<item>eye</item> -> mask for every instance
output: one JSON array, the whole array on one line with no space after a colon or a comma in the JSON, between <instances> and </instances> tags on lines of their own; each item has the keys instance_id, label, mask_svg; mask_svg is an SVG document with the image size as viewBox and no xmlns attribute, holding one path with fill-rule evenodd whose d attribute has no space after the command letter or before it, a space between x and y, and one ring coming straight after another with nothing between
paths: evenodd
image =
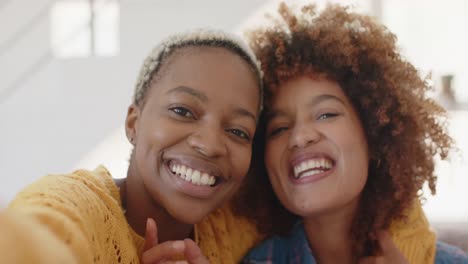
<instances>
[{"instance_id":1,"label":"eye","mask_svg":"<svg viewBox=\"0 0 468 264\"><path fill-rule=\"evenodd\" d=\"M279 127L271 129L269 133L268 132L268 136L273 136L280 135L280 134L288 129L288 127L284 126L283 127Z\"/></svg>"},{"instance_id":2,"label":"eye","mask_svg":"<svg viewBox=\"0 0 468 264\"><path fill-rule=\"evenodd\" d=\"M321 120L333 118L339 115L336 113L325 113L320 115L319 115L317 119L317 120Z\"/></svg>"},{"instance_id":3,"label":"eye","mask_svg":"<svg viewBox=\"0 0 468 264\"><path fill-rule=\"evenodd\" d=\"M245 132L239 129L228 129L227 131L240 138L245 140L250 141L250 136Z\"/></svg>"},{"instance_id":4,"label":"eye","mask_svg":"<svg viewBox=\"0 0 468 264\"><path fill-rule=\"evenodd\" d=\"M168 110L170 110L176 114L183 117L190 118L194 118L194 116L192 112L188 109L184 107L178 106L177 107L173 107Z\"/></svg>"}]
</instances>

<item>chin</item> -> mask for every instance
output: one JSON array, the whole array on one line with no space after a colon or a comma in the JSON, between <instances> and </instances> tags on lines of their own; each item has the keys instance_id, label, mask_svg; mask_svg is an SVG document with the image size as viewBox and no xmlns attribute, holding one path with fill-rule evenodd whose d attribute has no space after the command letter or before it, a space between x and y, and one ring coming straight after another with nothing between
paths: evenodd
<instances>
[{"instance_id":1,"label":"chin","mask_svg":"<svg viewBox=\"0 0 468 264\"><path fill-rule=\"evenodd\" d=\"M291 206L287 206L286 208L293 213L297 215L302 217L315 216L320 215L328 211L332 207L328 204L323 202L314 203L309 200L309 201L305 203L301 202L296 203Z\"/></svg>"}]
</instances>

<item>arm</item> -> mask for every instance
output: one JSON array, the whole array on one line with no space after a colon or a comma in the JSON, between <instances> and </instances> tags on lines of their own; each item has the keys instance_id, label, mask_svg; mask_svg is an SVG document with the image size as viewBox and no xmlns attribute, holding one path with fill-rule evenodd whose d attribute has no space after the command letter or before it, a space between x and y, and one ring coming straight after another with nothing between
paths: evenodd
<instances>
[{"instance_id":1,"label":"arm","mask_svg":"<svg viewBox=\"0 0 468 264\"><path fill-rule=\"evenodd\" d=\"M51 232L32 219L25 218L20 214L12 212L2 212L0 215L0 263L78 263L71 250Z\"/></svg>"},{"instance_id":2,"label":"arm","mask_svg":"<svg viewBox=\"0 0 468 264\"><path fill-rule=\"evenodd\" d=\"M93 188L100 188L91 182L86 182L76 175L56 175L45 177L29 186L19 194L1 216L0 233L0 258L2 263L93 263L93 248L100 248L93 244L98 226L96 223L103 222L103 216L95 213L102 211L94 201L99 201ZM20 257L26 261L14 261Z\"/></svg>"}]
</instances>

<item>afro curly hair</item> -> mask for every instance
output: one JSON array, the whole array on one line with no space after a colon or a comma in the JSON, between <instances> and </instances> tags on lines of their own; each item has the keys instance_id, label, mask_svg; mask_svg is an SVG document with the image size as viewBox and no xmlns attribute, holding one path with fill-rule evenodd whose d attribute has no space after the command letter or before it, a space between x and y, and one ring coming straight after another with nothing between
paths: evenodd
<instances>
[{"instance_id":1,"label":"afro curly hair","mask_svg":"<svg viewBox=\"0 0 468 264\"><path fill-rule=\"evenodd\" d=\"M279 8L279 18L273 19L271 25L254 29L248 36L251 46L260 62L264 75L265 109L254 145L254 156L253 173L239 195L235 207L237 212L255 219L260 230L268 234L284 233L291 229L298 217L287 211L275 197L267 176L263 161L265 118L272 95L286 82L300 76L322 77L337 82L355 107L363 126L369 147L370 161L368 171L368 179L361 195L360 205L353 221L350 233L354 243L355 258L377 254L376 231L389 226L392 221L404 218L404 212L417 198L421 199L421 191L425 183L434 195L436 191L435 157L447 158L453 143L447 132L444 109L426 95L431 88L411 63L405 60L399 52L396 43L396 36L370 17L353 12L349 7L330 5L319 13L315 5L305 5L297 12L282 2Z\"/></svg>"}]
</instances>

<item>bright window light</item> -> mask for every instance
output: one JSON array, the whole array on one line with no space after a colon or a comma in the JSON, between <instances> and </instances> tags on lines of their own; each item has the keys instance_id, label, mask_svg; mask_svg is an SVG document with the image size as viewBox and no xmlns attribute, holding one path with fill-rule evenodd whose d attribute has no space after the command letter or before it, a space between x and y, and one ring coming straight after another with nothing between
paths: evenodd
<instances>
[{"instance_id":1,"label":"bright window light","mask_svg":"<svg viewBox=\"0 0 468 264\"><path fill-rule=\"evenodd\" d=\"M88 57L89 56L114 56L118 54L119 50L119 0L62 0L54 3L51 12L51 38L52 48L55 55L60 58Z\"/></svg>"}]
</instances>

